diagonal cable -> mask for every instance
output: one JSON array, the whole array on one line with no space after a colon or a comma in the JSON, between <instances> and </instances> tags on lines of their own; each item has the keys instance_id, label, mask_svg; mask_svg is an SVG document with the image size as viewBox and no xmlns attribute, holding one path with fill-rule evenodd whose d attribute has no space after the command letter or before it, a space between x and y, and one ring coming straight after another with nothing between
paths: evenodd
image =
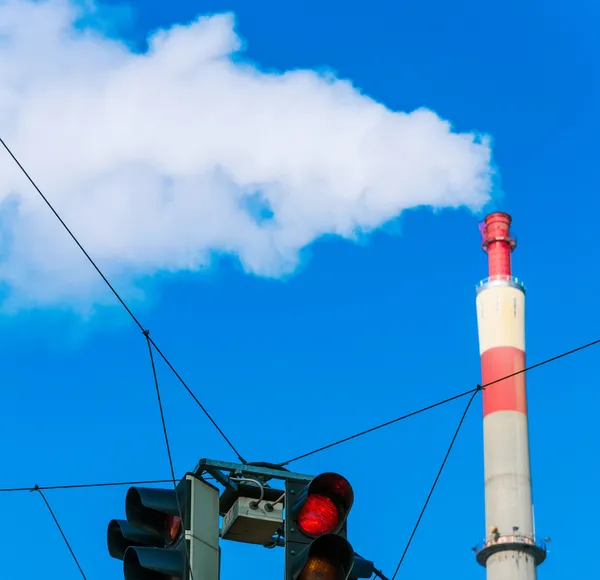
<instances>
[{"instance_id":1,"label":"diagonal cable","mask_svg":"<svg viewBox=\"0 0 600 580\"><path fill-rule=\"evenodd\" d=\"M401 416L365 430L323 446L288 460L279 465L285 466L291 463L310 456L325 450L339 445L360 437L388 426L446 404L470 394L478 389L473 389L462 393L420 409Z\"/></svg>"},{"instance_id":2,"label":"diagonal cable","mask_svg":"<svg viewBox=\"0 0 600 580\"><path fill-rule=\"evenodd\" d=\"M145 329L144 334L147 340L147 344L156 391L161 420L167 452L175 495L179 516L183 525L184 519L177 489L177 482L175 475L174 467L168 435L163 405L159 385L153 351L153 347L149 335L149 331ZM194 580L191 565L188 543L184 541L186 556L191 579Z\"/></svg>"},{"instance_id":3,"label":"diagonal cable","mask_svg":"<svg viewBox=\"0 0 600 580\"><path fill-rule=\"evenodd\" d=\"M37 491L42 498L64 541L74 561L78 568L83 579L86 580L86 576L67 538L50 505L48 501L40 487L36 485L32 491Z\"/></svg>"},{"instance_id":4,"label":"diagonal cable","mask_svg":"<svg viewBox=\"0 0 600 580\"><path fill-rule=\"evenodd\" d=\"M96 263L61 217L30 175L3 139L0 136L0 143L10 156L66 231L76 244L119 302L142 332L145 332L145 328L117 291L104 274ZM201 409L241 462L246 463L234 445L219 426L206 408L201 403L181 376L175 369L166 356L154 342L152 338L147 337L158 353Z\"/></svg>"},{"instance_id":5,"label":"diagonal cable","mask_svg":"<svg viewBox=\"0 0 600 580\"><path fill-rule=\"evenodd\" d=\"M168 359L152 339L149 335L147 338L154 348L176 377L185 388L189 394L204 413L227 444L237 457L241 463L246 464L247 462L242 456L236 447L227 436L197 397L194 393L188 386L184 380Z\"/></svg>"},{"instance_id":6,"label":"diagonal cable","mask_svg":"<svg viewBox=\"0 0 600 580\"><path fill-rule=\"evenodd\" d=\"M492 381L485 384L440 401L370 428L310 451L279 464L281 466L285 466L291 463L347 442L396 423L446 404L486 388L490 387L508 379L556 361L596 345L600 344L600 338L559 354Z\"/></svg>"},{"instance_id":7,"label":"diagonal cable","mask_svg":"<svg viewBox=\"0 0 600 580\"><path fill-rule=\"evenodd\" d=\"M491 386L507 379L534 369L555 361L578 352L600 343L600 340L595 340L550 358L534 364L522 370L513 373L472 389L409 413L355 434L296 457L278 465L283 466L362 436L385 427L443 405L478 391L480 388L484 390ZM169 483L173 480L168 480L155 480L136 482L117 482L82 484L39 487L45 490L113 486L138 485ZM0 493L5 492L31 491L31 487L22 487L18 488L0 488Z\"/></svg>"},{"instance_id":8,"label":"diagonal cable","mask_svg":"<svg viewBox=\"0 0 600 580\"><path fill-rule=\"evenodd\" d=\"M484 388L479 385L470 398L462 415L440 467L421 511L406 545L396 569L391 579L391 580L395 580L398 573L401 567L410 547L427 508L430 500L435 490L454 445L460 431L470 408L478 392Z\"/></svg>"},{"instance_id":9,"label":"diagonal cable","mask_svg":"<svg viewBox=\"0 0 600 580\"><path fill-rule=\"evenodd\" d=\"M600 339L597 339L564 352L529 366L525 367L525 368L489 382L481 386L483 389L496 384L505 380L511 378L556 361L599 344L600 344Z\"/></svg>"}]
</instances>

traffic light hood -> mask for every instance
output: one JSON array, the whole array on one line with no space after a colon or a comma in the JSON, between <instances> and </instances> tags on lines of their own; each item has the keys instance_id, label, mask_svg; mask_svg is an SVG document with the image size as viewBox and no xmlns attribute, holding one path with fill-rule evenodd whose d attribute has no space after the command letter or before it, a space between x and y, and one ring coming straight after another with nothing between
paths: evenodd
<instances>
[{"instance_id":1,"label":"traffic light hood","mask_svg":"<svg viewBox=\"0 0 600 580\"><path fill-rule=\"evenodd\" d=\"M170 541L169 534L169 516L179 517L179 507L175 490L132 487L128 490L126 497L126 519L133 526L140 529L163 537L166 541ZM182 511L185 515L185 507L181 505Z\"/></svg>"},{"instance_id":2,"label":"traffic light hood","mask_svg":"<svg viewBox=\"0 0 600 580\"><path fill-rule=\"evenodd\" d=\"M119 560L123 560L126 550L131 546L149 546L160 547L164 544L164 540L160 537L134 527L124 520L110 520L107 532L107 543L110 556Z\"/></svg>"},{"instance_id":3,"label":"traffic light hood","mask_svg":"<svg viewBox=\"0 0 600 580\"><path fill-rule=\"evenodd\" d=\"M185 573L185 557L181 550L166 550L158 548L146 547L133 547L126 550L124 561L124 576L125 580L171 580L183 578Z\"/></svg>"}]
</instances>

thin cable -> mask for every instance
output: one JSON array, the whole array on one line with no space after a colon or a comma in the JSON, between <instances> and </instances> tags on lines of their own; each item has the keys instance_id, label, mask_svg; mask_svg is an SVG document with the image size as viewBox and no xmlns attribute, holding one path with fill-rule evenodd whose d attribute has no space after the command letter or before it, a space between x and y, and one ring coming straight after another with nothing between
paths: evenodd
<instances>
[{"instance_id":1,"label":"thin cable","mask_svg":"<svg viewBox=\"0 0 600 580\"><path fill-rule=\"evenodd\" d=\"M0 493L17 492L28 492L40 490L66 490L75 489L94 488L118 486L132 486L158 484L172 483L172 479L164 479L162 480L126 481L77 484L50 486L24 487L6 488L0 488ZM203 477L204 480L213 480L213 477Z\"/></svg>"},{"instance_id":2,"label":"thin cable","mask_svg":"<svg viewBox=\"0 0 600 580\"><path fill-rule=\"evenodd\" d=\"M83 484L60 485L56 486L35 486L34 488L28 487L0 488L0 493L33 491L46 490L62 490L71 489L94 488L100 487L123 486L129 485L133 486L138 485L146 485L153 484L172 483L171 478L166 480L129 481L119 482L93 483Z\"/></svg>"},{"instance_id":3,"label":"thin cable","mask_svg":"<svg viewBox=\"0 0 600 580\"><path fill-rule=\"evenodd\" d=\"M280 502L282 502L285 498L285 492L281 494L281 495L278 499L273 502L269 504L271 507L272 508Z\"/></svg>"},{"instance_id":4,"label":"thin cable","mask_svg":"<svg viewBox=\"0 0 600 580\"><path fill-rule=\"evenodd\" d=\"M600 339L598 339L567 351L547 359L505 376L482 385L483 389L496 384L509 378L522 374L539 367L543 366L560 359L571 355L596 345L600 344Z\"/></svg>"},{"instance_id":5,"label":"thin cable","mask_svg":"<svg viewBox=\"0 0 600 580\"><path fill-rule=\"evenodd\" d=\"M67 225L12 151L8 146L4 140L0 136L0 142L4 148L40 196L87 259L134 322L142 332L145 332L145 328L113 286ZM222 430L205 407L201 403L183 379L160 349L154 342L152 338L148 338L158 353L201 409L230 447L242 463L246 463L236 448Z\"/></svg>"},{"instance_id":6,"label":"thin cable","mask_svg":"<svg viewBox=\"0 0 600 580\"><path fill-rule=\"evenodd\" d=\"M147 344L150 358L152 371L155 385L161 419L169 463L172 478L172 482L175 492L175 497L180 518L183 526L184 518L177 491L177 485L171 451L162 401L153 353L153 349L148 330L144 330L143 333L147 340ZM190 572L191 580L194 580L191 565L190 555L187 541L183 541L185 549L188 566Z\"/></svg>"},{"instance_id":7,"label":"thin cable","mask_svg":"<svg viewBox=\"0 0 600 580\"><path fill-rule=\"evenodd\" d=\"M50 505L43 492L40 487L36 485L32 491L37 491L42 498L51 515L66 545L84 580L87 580L82 568L67 538Z\"/></svg>"},{"instance_id":8,"label":"thin cable","mask_svg":"<svg viewBox=\"0 0 600 580\"><path fill-rule=\"evenodd\" d=\"M253 483L260 488L260 496L258 500L251 500L249 504L251 509L257 509L260 507L260 503L263 501L265 493L265 489L263 484L259 481L257 479L247 478L230 477L230 480L236 482L243 482L241 483L248 482Z\"/></svg>"},{"instance_id":9,"label":"thin cable","mask_svg":"<svg viewBox=\"0 0 600 580\"><path fill-rule=\"evenodd\" d=\"M395 580L397 575L409 549L426 510L452 450L455 442L462 427L471 405L477 394L483 388L478 386L476 390L471 396L463 413L441 465L425 502L414 527L396 569L391 580Z\"/></svg>"},{"instance_id":10,"label":"thin cable","mask_svg":"<svg viewBox=\"0 0 600 580\"><path fill-rule=\"evenodd\" d=\"M425 412L476 392L479 389L472 389L462 393L420 409L396 418L386 422L352 435L298 456L279 464L282 466L286 465L349 441L401 421Z\"/></svg>"},{"instance_id":11,"label":"thin cable","mask_svg":"<svg viewBox=\"0 0 600 580\"><path fill-rule=\"evenodd\" d=\"M219 433L231 449L236 455L239 461L244 464L248 463L242 456L235 446L216 422L205 407L199 400L167 358L156 344L151 337L147 337L156 351L160 356L187 391Z\"/></svg>"},{"instance_id":12,"label":"thin cable","mask_svg":"<svg viewBox=\"0 0 600 580\"><path fill-rule=\"evenodd\" d=\"M404 420L448 403L494 385L508 379L519 375L548 364L596 345L600 344L600 339L598 339L529 366L525 368L489 382L483 385L478 385L477 388L469 390L407 414L355 434L318 448L281 463L280 465L284 466L354 439Z\"/></svg>"}]
</instances>

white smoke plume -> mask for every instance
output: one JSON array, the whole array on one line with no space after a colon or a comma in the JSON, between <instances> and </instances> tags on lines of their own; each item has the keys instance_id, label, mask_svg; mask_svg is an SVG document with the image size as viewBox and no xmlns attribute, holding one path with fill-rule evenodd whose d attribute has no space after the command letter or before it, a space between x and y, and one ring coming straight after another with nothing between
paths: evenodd
<instances>
[{"instance_id":1,"label":"white smoke plume","mask_svg":"<svg viewBox=\"0 0 600 580\"><path fill-rule=\"evenodd\" d=\"M407 209L419 206L479 208L489 200L492 172L488 139L475 134L458 134L432 111L394 112L364 95L349 82L308 69L268 74L240 59L241 44L231 14L212 15L153 34L147 53L136 52L123 43L76 25L82 9L67 0L0 0L0 133L90 253L110 275L136 278L162 272L193 271L209 264L212 254L234 255L249 274L276 277L295 271L301 250L323 235L331 234L350 239L377 228ZM5 299L27 306L98 300L98 277L6 153L0 150L0 279Z\"/></svg>"}]
</instances>

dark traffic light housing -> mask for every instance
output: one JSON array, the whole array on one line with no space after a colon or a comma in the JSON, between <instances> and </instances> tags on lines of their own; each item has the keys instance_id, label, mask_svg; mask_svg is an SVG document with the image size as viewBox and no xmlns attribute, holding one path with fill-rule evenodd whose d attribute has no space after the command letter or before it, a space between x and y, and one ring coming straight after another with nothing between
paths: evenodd
<instances>
[{"instance_id":1,"label":"dark traffic light housing","mask_svg":"<svg viewBox=\"0 0 600 580\"><path fill-rule=\"evenodd\" d=\"M126 520L113 520L108 524L107 537L108 551L112 557L123 560L124 580L168 580L177 579L188 580L189 572L184 531L189 528L190 514L190 479L184 478L175 489L163 489L132 487L128 490L125 503Z\"/></svg>"},{"instance_id":2,"label":"dark traffic light housing","mask_svg":"<svg viewBox=\"0 0 600 580\"><path fill-rule=\"evenodd\" d=\"M354 501L354 494L351 486L347 479L337 473L323 473L307 484L287 481L285 500L286 513L285 518L285 580L348 580L354 564L354 552L347 539L347 518Z\"/></svg>"},{"instance_id":3,"label":"dark traffic light housing","mask_svg":"<svg viewBox=\"0 0 600 580\"><path fill-rule=\"evenodd\" d=\"M190 564L191 542L196 542L196 565L201 572L205 570L212 574L218 574L218 559L219 555L218 540L218 489L205 481L189 474L179 482L176 489L163 489L132 487L127 492L125 504L126 520L113 520L108 524L107 537L108 551L112 557L122 560L125 580L191 580L191 570L195 563Z\"/></svg>"}]
</instances>

